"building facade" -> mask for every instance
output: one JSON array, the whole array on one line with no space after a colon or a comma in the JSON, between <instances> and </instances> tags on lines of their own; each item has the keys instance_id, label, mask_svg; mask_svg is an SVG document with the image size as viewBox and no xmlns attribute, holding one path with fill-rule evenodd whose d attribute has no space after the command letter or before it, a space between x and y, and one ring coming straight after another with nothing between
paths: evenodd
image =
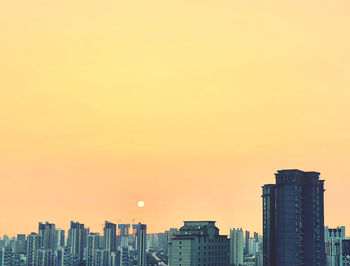
<instances>
[{"instance_id":1,"label":"building facade","mask_svg":"<svg viewBox=\"0 0 350 266\"><path fill-rule=\"evenodd\" d=\"M84 253L84 249L86 242L87 235L87 231L84 227L84 224L79 224L81 223L71 221L71 225L68 234L68 245L70 248L71 255L75 265L79 266L83 263Z\"/></svg>"},{"instance_id":2,"label":"building facade","mask_svg":"<svg viewBox=\"0 0 350 266\"><path fill-rule=\"evenodd\" d=\"M305 172L298 170L280 170L275 174L276 178L276 184L270 184L263 186L263 205L264 261L264 265L269 266L280 265L289 266L304 265L325 266L324 227L324 180L319 179L319 173L315 172Z\"/></svg>"},{"instance_id":3,"label":"building facade","mask_svg":"<svg viewBox=\"0 0 350 266\"><path fill-rule=\"evenodd\" d=\"M179 232L172 237L170 246L169 247L169 266L207 266L211 265L224 266L229 265L229 249L230 245L229 240L226 235L219 235L219 230L215 225L215 221L185 221L184 226L180 228Z\"/></svg>"},{"instance_id":4,"label":"building facade","mask_svg":"<svg viewBox=\"0 0 350 266\"><path fill-rule=\"evenodd\" d=\"M41 248L44 249L52 249L52 250L56 249L57 245L57 233L55 228L55 224L47 223L49 222L43 223L39 222L38 228L38 232L41 238Z\"/></svg>"},{"instance_id":5,"label":"building facade","mask_svg":"<svg viewBox=\"0 0 350 266\"><path fill-rule=\"evenodd\" d=\"M243 259L244 241L243 230L241 229L231 229L230 232L230 265L235 266L239 266L243 265Z\"/></svg>"},{"instance_id":6,"label":"building facade","mask_svg":"<svg viewBox=\"0 0 350 266\"><path fill-rule=\"evenodd\" d=\"M38 252L41 246L41 236L35 233L31 233L27 238L27 266L37 266L38 260Z\"/></svg>"},{"instance_id":7,"label":"building facade","mask_svg":"<svg viewBox=\"0 0 350 266\"><path fill-rule=\"evenodd\" d=\"M116 251L116 224L106 221L105 220L104 233L104 237L105 244L104 246L107 251L112 252Z\"/></svg>"},{"instance_id":8,"label":"building facade","mask_svg":"<svg viewBox=\"0 0 350 266\"><path fill-rule=\"evenodd\" d=\"M345 234L345 226L339 226L336 228L328 228L326 225L325 230L325 245L327 266L343 266L350 265L350 239L346 239Z\"/></svg>"},{"instance_id":9,"label":"building facade","mask_svg":"<svg viewBox=\"0 0 350 266\"><path fill-rule=\"evenodd\" d=\"M139 223L138 226L136 234L136 241L137 259L137 265L140 266L145 266L146 264L146 236L147 232L146 231L147 227L146 224L143 224Z\"/></svg>"}]
</instances>

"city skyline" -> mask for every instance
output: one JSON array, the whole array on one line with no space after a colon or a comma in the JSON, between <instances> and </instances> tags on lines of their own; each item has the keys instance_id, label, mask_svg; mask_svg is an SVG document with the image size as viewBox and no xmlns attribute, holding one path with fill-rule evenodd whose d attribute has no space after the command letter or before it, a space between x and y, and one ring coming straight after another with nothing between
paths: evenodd
<instances>
[{"instance_id":1,"label":"city skyline","mask_svg":"<svg viewBox=\"0 0 350 266\"><path fill-rule=\"evenodd\" d=\"M51 223L52 221L56 228L68 230L70 223L75 220L82 223L83 224L87 224L83 221L78 221L80 219L75 219L67 220L64 224L64 226L59 226L53 221L44 219L42 220L35 221L35 227L37 227L37 222L43 222L43 221ZM249 229L246 231L257 232L261 234L263 233L262 224L260 230L252 230L244 225L238 225L234 222L229 224L229 227L227 228L221 226L219 227L224 228L225 232L227 231L227 234L230 235L230 230L232 229L232 225L245 229ZM104 219L103 221L98 223L98 226L92 225L89 229L94 232L103 233L105 229L104 228L105 224L103 222L107 223L108 219ZM27 234L31 232L35 232L37 230L30 230L26 232L16 231L12 233L5 233L7 232L1 233L0 231L0 236L4 235L8 235L10 238L22 233ZM141 220L136 220L133 218L128 221L124 221L119 219L115 220L110 220L118 225L119 224L127 224L131 225L136 221L143 221ZM150 233L159 233L170 228L179 228L175 224L171 224L168 226L164 226L164 229L160 229L160 231L157 231L151 228ZM137 206L137 209L145 209L144 205L140 206L139 203L141 201L136 201L134 206ZM331 227L333 226L337 226L340 224L345 225L345 223L338 223L334 225L330 225L326 223L324 224ZM191 219L194 220L212 220L216 217L205 219ZM180 224L186 220L185 218L178 223ZM221 223L214 219L219 225ZM286 169L290 171L295 169ZM223 223L227 225L227 221ZM261 194L259 198L261 201ZM325 216L325 220L327 220L326 215ZM262 185L258 188L260 188L264 185ZM261 214L261 219L263 216ZM325 205L326 207L326 200ZM301 170L296 170L299 171Z\"/></svg>"},{"instance_id":2,"label":"city skyline","mask_svg":"<svg viewBox=\"0 0 350 266\"><path fill-rule=\"evenodd\" d=\"M172 226L179 228L184 220L215 220L226 234L233 225L262 233L261 186L273 182L275 172L279 169L317 170L325 181L325 224L332 227L342 224L350 228L350 215L346 210L346 203L350 201L350 170L347 166L350 156L350 74L350 19L350 2L342 0L327 1L275 0L253 1L203 0L184 0L172 1L150 0L123 1L117 0L35 1L4 1L0 10L0 59L0 162L1 194L0 235L36 231L38 221L49 221L66 230L71 220L87 224L94 231L101 231L103 221L122 222L142 221L150 232L161 232ZM144 201L144 208L137 207L137 201Z\"/></svg>"}]
</instances>

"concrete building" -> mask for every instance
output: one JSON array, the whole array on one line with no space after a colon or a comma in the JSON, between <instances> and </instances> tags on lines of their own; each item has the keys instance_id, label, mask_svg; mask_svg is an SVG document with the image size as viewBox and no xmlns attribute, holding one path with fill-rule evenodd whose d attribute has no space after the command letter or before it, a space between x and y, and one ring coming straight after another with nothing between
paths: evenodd
<instances>
[{"instance_id":1,"label":"concrete building","mask_svg":"<svg viewBox=\"0 0 350 266\"><path fill-rule=\"evenodd\" d=\"M256 232L254 232L254 238L258 243L259 239L259 234Z\"/></svg>"},{"instance_id":2,"label":"concrete building","mask_svg":"<svg viewBox=\"0 0 350 266\"><path fill-rule=\"evenodd\" d=\"M95 251L99 249L99 243L100 235L97 233L89 233L87 237L87 251L86 262L86 266L94 266L95 255Z\"/></svg>"},{"instance_id":3,"label":"concrete building","mask_svg":"<svg viewBox=\"0 0 350 266\"><path fill-rule=\"evenodd\" d=\"M132 264L132 260L130 260L129 249L128 247L121 247L120 254L120 266L131 266Z\"/></svg>"},{"instance_id":4,"label":"concrete building","mask_svg":"<svg viewBox=\"0 0 350 266\"><path fill-rule=\"evenodd\" d=\"M112 222L105 221L104 232L104 239L105 243L104 248L110 252L112 252L116 251L116 224L110 223Z\"/></svg>"},{"instance_id":5,"label":"concrete building","mask_svg":"<svg viewBox=\"0 0 350 266\"><path fill-rule=\"evenodd\" d=\"M12 255L13 257L12 250L10 247L4 247L0 249L0 266L4 266L11 265L12 261Z\"/></svg>"},{"instance_id":6,"label":"concrete building","mask_svg":"<svg viewBox=\"0 0 350 266\"><path fill-rule=\"evenodd\" d=\"M20 254L24 254L25 256L27 249L27 244L26 235L24 234L19 234L18 233L17 238L15 245L15 253Z\"/></svg>"},{"instance_id":7,"label":"concrete building","mask_svg":"<svg viewBox=\"0 0 350 266\"><path fill-rule=\"evenodd\" d=\"M262 252L256 252L255 257L255 266L263 266L263 256Z\"/></svg>"},{"instance_id":8,"label":"concrete building","mask_svg":"<svg viewBox=\"0 0 350 266\"><path fill-rule=\"evenodd\" d=\"M55 228L55 224L47 223L49 222L43 223L39 222L38 231L39 234L41 238L41 248L44 249L52 249L52 250L56 249L57 245L57 240L56 242L57 236L56 230Z\"/></svg>"},{"instance_id":9,"label":"concrete building","mask_svg":"<svg viewBox=\"0 0 350 266\"><path fill-rule=\"evenodd\" d=\"M244 245L244 241L243 230L241 229L231 229L230 232L230 265L235 266L239 266L243 265L243 257Z\"/></svg>"},{"instance_id":10,"label":"concrete building","mask_svg":"<svg viewBox=\"0 0 350 266\"><path fill-rule=\"evenodd\" d=\"M147 227L146 224L144 224L138 223L138 227L136 233L136 241L137 261L137 265L140 266L145 266L146 264L146 239L147 235L146 230Z\"/></svg>"},{"instance_id":11,"label":"concrete building","mask_svg":"<svg viewBox=\"0 0 350 266\"><path fill-rule=\"evenodd\" d=\"M13 253L12 256L12 260L11 264L7 264L9 265L14 266L25 266L26 264L26 256L23 254Z\"/></svg>"},{"instance_id":12,"label":"concrete building","mask_svg":"<svg viewBox=\"0 0 350 266\"><path fill-rule=\"evenodd\" d=\"M212 265L223 266L229 265L229 249L230 245L229 240L226 235L219 235L219 230L215 225L215 221L185 221L183 227L181 227L178 233L172 237L170 246L169 247L169 266L197 266Z\"/></svg>"},{"instance_id":13,"label":"concrete building","mask_svg":"<svg viewBox=\"0 0 350 266\"><path fill-rule=\"evenodd\" d=\"M60 247L62 248L58 248L57 255L57 266L75 266L74 263L73 257L71 253L70 247Z\"/></svg>"},{"instance_id":14,"label":"concrete building","mask_svg":"<svg viewBox=\"0 0 350 266\"><path fill-rule=\"evenodd\" d=\"M336 228L330 228L327 226L325 226L325 230L324 237L326 243L328 240L337 238L340 239L345 239L345 226L339 226Z\"/></svg>"},{"instance_id":15,"label":"concrete building","mask_svg":"<svg viewBox=\"0 0 350 266\"><path fill-rule=\"evenodd\" d=\"M298 170L281 170L276 173L276 184L270 184L263 186L263 221L264 243L264 266L271 266L280 265L287 266L304 265L325 266L324 227L324 180L319 179L319 173L315 172L305 172Z\"/></svg>"},{"instance_id":16,"label":"concrete building","mask_svg":"<svg viewBox=\"0 0 350 266\"><path fill-rule=\"evenodd\" d=\"M111 252L110 256L109 257L108 265L111 266L119 266L120 264L120 252L118 250L115 252Z\"/></svg>"},{"instance_id":17,"label":"concrete building","mask_svg":"<svg viewBox=\"0 0 350 266\"><path fill-rule=\"evenodd\" d=\"M85 247L88 230L87 231L85 227L84 229L84 224L79 224L81 223L71 221L71 225L68 234L68 239L67 243L70 248L70 251L72 255L74 262L76 265L80 265L83 261L84 253L84 247Z\"/></svg>"},{"instance_id":18,"label":"concrete building","mask_svg":"<svg viewBox=\"0 0 350 266\"><path fill-rule=\"evenodd\" d=\"M51 249L40 249L38 250L37 261L37 266L56 266L57 264L57 258L55 255L54 251Z\"/></svg>"},{"instance_id":19,"label":"concrete building","mask_svg":"<svg viewBox=\"0 0 350 266\"><path fill-rule=\"evenodd\" d=\"M350 265L350 239L345 239L335 238L333 239L329 239L325 244L327 264L327 266L346 266Z\"/></svg>"},{"instance_id":20,"label":"concrete building","mask_svg":"<svg viewBox=\"0 0 350 266\"><path fill-rule=\"evenodd\" d=\"M173 237L174 236L178 233L178 229L176 228L170 228L167 232L166 230L167 238L167 244L168 242L166 249L164 253L168 255L169 253L169 246L171 246L171 242Z\"/></svg>"},{"instance_id":21,"label":"concrete building","mask_svg":"<svg viewBox=\"0 0 350 266\"><path fill-rule=\"evenodd\" d=\"M340 226L336 228L328 228L326 225L325 230L325 246L327 266L339 266L350 265L350 239L346 239L345 234L345 226Z\"/></svg>"},{"instance_id":22,"label":"concrete building","mask_svg":"<svg viewBox=\"0 0 350 266\"><path fill-rule=\"evenodd\" d=\"M93 266L109 266L108 264L109 260L110 252L107 250L99 249L94 251L94 255Z\"/></svg>"},{"instance_id":23,"label":"concrete building","mask_svg":"<svg viewBox=\"0 0 350 266\"><path fill-rule=\"evenodd\" d=\"M250 247L249 244L250 244L249 241L250 237L250 233L249 231L245 231L245 239L244 244L245 242L244 254L249 254Z\"/></svg>"},{"instance_id":24,"label":"concrete building","mask_svg":"<svg viewBox=\"0 0 350 266\"><path fill-rule=\"evenodd\" d=\"M31 233L27 238L27 266L37 266L38 260L38 251L40 248L42 244L40 235L39 235L35 233Z\"/></svg>"},{"instance_id":25,"label":"concrete building","mask_svg":"<svg viewBox=\"0 0 350 266\"><path fill-rule=\"evenodd\" d=\"M65 245L65 230L60 229L56 229L56 246L57 248L62 247L66 246Z\"/></svg>"}]
</instances>

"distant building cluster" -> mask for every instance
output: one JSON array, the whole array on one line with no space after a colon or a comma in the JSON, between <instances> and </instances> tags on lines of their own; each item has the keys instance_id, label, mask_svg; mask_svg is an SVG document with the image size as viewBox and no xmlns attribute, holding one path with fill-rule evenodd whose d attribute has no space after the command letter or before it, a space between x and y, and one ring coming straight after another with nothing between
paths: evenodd
<instances>
[{"instance_id":1,"label":"distant building cluster","mask_svg":"<svg viewBox=\"0 0 350 266\"><path fill-rule=\"evenodd\" d=\"M263 237L255 232L245 231L241 228L234 228L230 229L229 235L221 235L214 221L185 221L181 228L171 228L163 233L147 234L147 224L116 224L106 221L102 235L92 232L81 223L72 221L67 234L50 223L39 223L38 232L34 232L28 235L20 234L11 238L5 235L0 240L0 266L137 266L151 266L158 265L181 266L241 266L245 265L256 266L343 266L350 265L350 239L346 238L345 227L329 228L324 226L324 180L320 180L318 172L305 172L298 170L281 170L276 173L276 184L265 184L262 188L263 218Z\"/></svg>"},{"instance_id":2,"label":"distant building cluster","mask_svg":"<svg viewBox=\"0 0 350 266\"><path fill-rule=\"evenodd\" d=\"M38 232L33 232L29 235L19 234L11 239L5 235L0 241L0 266L78 266L82 265L89 266L129 266L136 265L141 266L158 264L156 258L146 258L147 232L147 228L145 224L138 223L132 225L133 231L130 235L129 230L130 225L120 224L119 227L120 233L117 235L117 225L106 221L104 226L103 235L91 232L81 223L72 221L67 236L64 230L55 228L55 224L49 223L39 223Z\"/></svg>"}]
</instances>

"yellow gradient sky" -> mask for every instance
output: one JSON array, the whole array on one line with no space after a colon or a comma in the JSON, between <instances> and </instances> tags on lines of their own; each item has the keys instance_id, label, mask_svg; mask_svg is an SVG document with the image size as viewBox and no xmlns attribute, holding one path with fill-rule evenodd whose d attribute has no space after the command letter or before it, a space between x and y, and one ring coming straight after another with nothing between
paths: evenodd
<instances>
[{"instance_id":1,"label":"yellow gradient sky","mask_svg":"<svg viewBox=\"0 0 350 266\"><path fill-rule=\"evenodd\" d=\"M326 180L326 224L331 226L342 225L350 226L350 80L350 2L346 0L248 0L59 0L3 0L0 9L0 213L0 234L28 233L37 230L37 221L55 222L58 227L67 228L70 220L77 220L88 225L92 231L100 231L105 219L117 222L143 221L148 224L149 231L156 232L181 225L183 220L200 219L216 220L223 233L228 233L228 227L238 227L261 232L261 185L273 182L275 170L286 168L319 171ZM145 201L145 208L138 208L136 202L141 199Z\"/></svg>"}]
</instances>

